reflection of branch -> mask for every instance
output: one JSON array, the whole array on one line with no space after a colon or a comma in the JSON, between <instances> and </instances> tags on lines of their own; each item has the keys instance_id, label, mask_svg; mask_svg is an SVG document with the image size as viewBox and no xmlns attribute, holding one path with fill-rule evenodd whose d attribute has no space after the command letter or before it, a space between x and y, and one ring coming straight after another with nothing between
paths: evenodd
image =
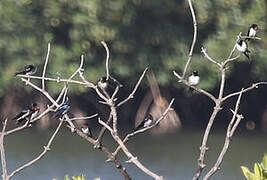
<instances>
[{"instance_id":1,"label":"reflection of branch","mask_svg":"<svg viewBox=\"0 0 267 180\"><path fill-rule=\"evenodd\" d=\"M192 43L188 58L188 59L183 72L182 79L184 79L186 74L186 72L188 68L191 61L191 60L193 53L194 47L196 42L197 36L197 23L194 10L192 4L191 0L188 0L188 2L190 9L192 17L192 19L194 27L194 34Z\"/></svg>"},{"instance_id":2,"label":"reflection of branch","mask_svg":"<svg viewBox=\"0 0 267 180\"><path fill-rule=\"evenodd\" d=\"M141 129L133 132L134 133L130 133L127 135L126 136L123 141L123 143L126 143L129 139L131 137L137 134L148 131L150 129L156 126L166 117L168 113L171 109L171 107L174 101L174 99L172 99L170 103L169 104L169 105L163 113L156 121L156 122L152 124L152 125ZM115 156L116 156L121 148L121 146L118 146L114 153L112 154Z\"/></svg>"},{"instance_id":3,"label":"reflection of branch","mask_svg":"<svg viewBox=\"0 0 267 180\"><path fill-rule=\"evenodd\" d=\"M134 97L133 95L134 95L140 84L142 80L148 69L147 67L143 72L141 76L135 86L135 87L128 97L119 103L118 102L117 107L118 107L122 105Z\"/></svg>"},{"instance_id":4,"label":"reflection of branch","mask_svg":"<svg viewBox=\"0 0 267 180\"><path fill-rule=\"evenodd\" d=\"M23 165L15 170L9 175L8 174L8 179L9 179L17 173L26 168L32 165L42 158L50 149L51 151L50 147L58 132L61 127L61 126L63 122L64 121L60 121L60 122L57 128L49 140L46 146L44 146L44 148L43 152L40 153L38 157L37 157L31 161Z\"/></svg>"},{"instance_id":5,"label":"reflection of branch","mask_svg":"<svg viewBox=\"0 0 267 180\"><path fill-rule=\"evenodd\" d=\"M220 154L216 162L212 168L210 170L204 177L203 180L207 180L208 179L218 170L220 165L222 162L224 156L228 149L230 142L235 131L239 123L243 117L242 115L237 114L237 110L238 111L241 98L242 94L244 89L243 89L239 92L239 96L236 102L235 110L233 112L233 116L228 126L226 135L225 140L225 142Z\"/></svg>"},{"instance_id":6,"label":"reflection of branch","mask_svg":"<svg viewBox=\"0 0 267 180\"><path fill-rule=\"evenodd\" d=\"M125 154L125 155L130 159L126 162L133 163L141 170L145 173L150 176L156 180L164 180L164 178L163 177L156 174L151 171L141 164L137 158L132 155L117 134L111 127L101 120L99 118L99 123L107 128L110 132L116 142L118 143Z\"/></svg>"}]
</instances>

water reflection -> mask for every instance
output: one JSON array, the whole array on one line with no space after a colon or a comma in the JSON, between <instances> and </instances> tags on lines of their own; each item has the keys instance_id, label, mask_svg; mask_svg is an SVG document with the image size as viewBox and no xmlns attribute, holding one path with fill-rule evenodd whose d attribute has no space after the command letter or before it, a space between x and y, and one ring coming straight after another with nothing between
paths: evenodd
<instances>
[{"instance_id":1,"label":"water reflection","mask_svg":"<svg viewBox=\"0 0 267 180\"><path fill-rule=\"evenodd\" d=\"M102 153L94 149L84 141L77 136L61 129L58 136L55 140L51 151L40 161L34 166L29 168L15 176L14 180L27 180L31 179L40 180L50 180L55 177L62 178L65 174L76 175L83 173L90 179L100 177L104 180L116 180L123 179L111 163L105 163L105 158ZM175 180L179 179L186 180L192 179L192 176L196 169L196 160L198 156L200 140L202 136L203 132L199 130L183 130L173 134L157 136L152 136L148 133L134 137L134 142L130 141L127 145L134 155L138 156L140 160L152 170L164 176L168 180ZM217 180L230 179L242 179L243 176L240 168L241 164L252 168L255 161L261 161L263 153L267 151L266 134L257 133L254 131L249 133L239 132L234 138L227 153L222 165L222 169L212 178ZM46 144L52 131L46 131L36 132L33 130L17 133L16 137L12 135L7 137L6 142L7 160L9 171L37 155L43 150L41 147ZM219 151L223 144L225 132L214 130L209 142L209 149L206 162L210 165L214 163ZM151 179L139 170L133 165L123 163L131 176L138 180ZM108 146L114 149L116 147L112 143L112 139L106 138L105 141ZM123 162L127 160L120 152L120 158Z\"/></svg>"}]
</instances>

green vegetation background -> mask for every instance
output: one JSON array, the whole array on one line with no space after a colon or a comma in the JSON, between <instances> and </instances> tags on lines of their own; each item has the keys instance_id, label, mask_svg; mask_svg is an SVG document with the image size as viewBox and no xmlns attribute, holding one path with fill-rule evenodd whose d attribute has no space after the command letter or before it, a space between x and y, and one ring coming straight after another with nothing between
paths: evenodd
<instances>
[{"instance_id":1,"label":"green vegetation background","mask_svg":"<svg viewBox=\"0 0 267 180\"><path fill-rule=\"evenodd\" d=\"M47 49L47 43L51 42L52 47L48 70L49 75L55 77L59 76L65 77L71 74L78 65L81 53L85 55L86 77L95 83L105 72L104 65L105 51L100 42L102 40L106 41L111 50L111 73L129 87L133 86L139 76L145 67L150 67L155 71L156 77L160 84L168 87L177 82L171 71L174 70L180 72L186 61L193 34L193 28L190 11L186 0L169 0L165 1L149 0L52 0L20 0L12 1L2 0L0 6L0 97L12 86L23 84L13 76L15 71L20 69L26 64L35 64L39 69L37 74L41 74L41 68L44 62ZM214 89L219 78L213 65L205 60L200 52L201 46L207 47L209 55L219 60L226 58L233 47L237 35L241 32L246 33L249 25L256 22L260 28L258 35L264 40L249 43L249 48L252 52L253 66L249 80L266 80L267 75L266 26L266 0L194 0L193 3L196 10L198 25L198 39L195 50L190 71L198 68L202 79L200 86L207 89ZM86 90L74 85L71 92L78 94ZM49 84L50 90L57 92L56 84ZM244 56L240 61L249 64Z\"/></svg>"}]
</instances>

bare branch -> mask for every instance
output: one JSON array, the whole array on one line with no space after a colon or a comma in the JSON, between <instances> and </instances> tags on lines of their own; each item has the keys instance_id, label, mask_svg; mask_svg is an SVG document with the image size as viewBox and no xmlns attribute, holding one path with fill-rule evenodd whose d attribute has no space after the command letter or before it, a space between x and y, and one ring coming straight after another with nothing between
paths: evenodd
<instances>
[{"instance_id":1,"label":"bare branch","mask_svg":"<svg viewBox=\"0 0 267 180\"><path fill-rule=\"evenodd\" d=\"M122 105L128 101L133 98L133 96L138 88L140 84L148 69L147 67L143 72L141 76L135 86L135 87L128 97L116 105L116 107L118 107Z\"/></svg>"},{"instance_id":2,"label":"bare branch","mask_svg":"<svg viewBox=\"0 0 267 180\"><path fill-rule=\"evenodd\" d=\"M201 175L202 171L205 167L204 161L206 152L208 150L207 143L209 134L215 118L218 113L221 109L220 105L216 103L216 106L214 108L212 115L211 115L207 126L203 137L202 144L200 148L200 154L198 160L198 170L195 174L193 178L193 180L195 180L199 179L200 175Z\"/></svg>"},{"instance_id":3,"label":"bare branch","mask_svg":"<svg viewBox=\"0 0 267 180\"><path fill-rule=\"evenodd\" d=\"M188 68L191 61L191 60L193 53L194 47L196 42L197 36L197 23L195 14L191 0L188 0L188 2L190 9L192 17L192 19L194 27L194 34L192 43L188 58L187 62L184 69L183 74L181 79L184 79L186 74L186 72Z\"/></svg>"},{"instance_id":4,"label":"bare branch","mask_svg":"<svg viewBox=\"0 0 267 180\"><path fill-rule=\"evenodd\" d=\"M241 56L239 54L238 56L228 59L223 62L223 66L225 66L229 63L236 60Z\"/></svg>"},{"instance_id":5,"label":"bare branch","mask_svg":"<svg viewBox=\"0 0 267 180\"><path fill-rule=\"evenodd\" d=\"M8 174L8 178L10 178L15 175L15 174L28 167L32 165L41 159L50 149L50 147L58 132L61 127L61 126L63 122L64 121L60 121L59 125L58 126L53 134L49 140L46 146L44 146L44 148L43 152L40 153L39 156L38 156L29 162L23 165L15 170L9 175Z\"/></svg>"},{"instance_id":6,"label":"bare branch","mask_svg":"<svg viewBox=\"0 0 267 180\"><path fill-rule=\"evenodd\" d=\"M5 180L6 180L8 175L7 172L6 158L5 154L4 141L5 132L7 124L8 119L5 119L4 123L3 121L3 126L2 131L0 137L0 149L1 157L2 173L2 179Z\"/></svg>"},{"instance_id":7,"label":"bare branch","mask_svg":"<svg viewBox=\"0 0 267 180\"><path fill-rule=\"evenodd\" d=\"M99 118L99 123L107 128L110 132L114 139L121 147L121 148L125 154L129 159L128 163L133 163L141 170L145 173L150 176L156 180L164 180L164 178L163 177L156 174L151 171L144 166L138 161L137 157L135 157L129 152L127 148L119 137L116 132L114 132L112 128L100 119Z\"/></svg>"},{"instance_id":8,"label":"bare branch","mask_svg":"<svg viewBox=\"0 0 267 180\"><path fill-rule=\"evenodd\" d=\"M101 41L101 42L104 47L106 51L106 79L108 82L110 74L109 73L109 50L107 44L103 41Z\"/></svg>"},{"instance_id":9,"label":"bare branch","mask_svg":"<svg viewBox=\"0 0 267 180\"><path fill-rule=\"evenodd\" d=\"M21 126L18 127L11 130L5 132L4 135L6 136L19 131L29 127L32 127L30 126L29 125L29 121L25 121L27 122Z\"/></svg>"},{"instance_id":10,"label":"bare branch","mask_svg":"<svg viewBox=\"0 0 267 180\"><path fill-rule=\"evenodd\" d=\"M101 130L96 141L97 141L96 148L102 143L102 141L104 134L106 130L106 127L103 126L101 129ZM112 114L110 113L109 117L106 123L108 126L111 121L112 119Z\"/></svg>"},{"instance_id":11,"label":"bare branch","mask_svg":"<svg viewBox=\"0 0 267 180\"><path fill-rule=\"evenodd\" d=\"M216 98L210 93L202 89L195 86L190 85L188 81L184 79L182 79L182 77L175 71L173 71L174 75L179 79L179 82L181 82L186 85L201 93L205 95L215 102L216 102Z\"/></svg>"},{"instance_id":12,"label":"bare branch","mask_svg":"<svg viewBox=\"0 0 267 180\"><path fill-rule=\"evenodd\" d=\"M209 56L207 52L206 53L206 48L203 48L202 46L201 51L204 55L204 58L205 56L208 60L217 65L220 67L221 67L221 64L217 62Z\"/></svg>"},{"instance_id":13,"label":"bare branch","mask_svg":"<svg viewBox=\"0 0 267 180\"><path fill-rule=\"evenodd\" d=\"M81 66L79 73L80 76L82 80L86 85L84 86L91 88L96 89L96 86L92 83L87 80L83 75L83 70ZM84 57L82 54L81 59L81 63L82 65L84 61Z\"/></svg>"},{"instance_id":14,"label":"bare branch","mask_svg":"<svg viewBox=\"0 0 267 180\"><path fill-rule=\"evenodd\" d=\"M48 62L50 51L50 43L48 43L48 46L47 53L44 66L43 70L42 79L42 90L45 90L45 78L44 80L45 75Z\"/></svg>"},{"instance_id":15,"label":"bare branch","mask_svg":"<svg viewBox=\"0 0 267 180\"><path fill-rule=\"evenodd\" d=\"M243 88L239 93L239 96L236 102L235 111L233 112L233 116L228 126L224 145L216 162L212 168L210 170L204 177L203 180L206 180L210 178L219 168L219 167L221 164L225 154L226 154L227 151L233 134L237 127L239 123L243 117L242 115L238 115L237 112L238 111L241 98L243 92ZM235 120L237 116L237 120L235 122Z\"/></svg>"},{"instance_id":16,"label":"bare branch","mask_svg":"<svg viewBox=\"0 0 267 180\"><path fill-rule=\"evenodd\" d=\"M131 178L128 174L125 167L123 167L121 163L117 160L116 159L110 151L104 146L100 143L99 144L98 140L94 140L94 139L86 135L81 131L79 129L75 129L75 133L84 139L88 142L92 144L94 147L98 149L102 152L108 157L108 161L113 163L115 166L123 176L125 180L131 180ZM67 126L71 131L72 129L71 127L67 125Z\"/></svg>"},{"instance_id":17,"label":"bare branch","mask_svg":"<svg viewBox=\"0 0 267 180\"><path fill-rule=\"evenodd\" d=\"M267 82L256 82L258 83L254 83L249 87L245 88L243 91L243 93L247 92L256 88L256 90L259 86L260 85L266 85L267 83ZM228 95L227 95L224 97L223 97L222 101L224 101L234 96L239 95L240 92L235 92L233 93L232 93Z\"/></svg>"},{"instance_id":18,"label":"bare branch","mask_svg":"<svg viewBox=\"0 0 267 180\"><path fill-rule=\"evenodd\" d=\"M98 114L95 114L90 116L84 117L79 117L71 118L68 120L73 121L82 120L86 120L91 119L98 116Z\"/></svg>"},{"instance_id":19,"label":"bare branch","mask_svg":"<svg viewBox=\"0 0 267 180\"><path fill-rule=\"evenodd\" d=\"M261 38L257 37L244 36L240 36L240 38L245 39L250 39L257 40L261 40Z\"/></svg>"},{"instance_id":20,"label":"bare branch","mask_svg":"<svg viewBox=\"0 0 267 180\"><path fill-rule=\"evenodd\" d=\"M21 75L16 75L19 77L34 79L39 79L43 80L44 79L46 81L54 81L58 83L62 82L71 83L78 84L86 86L88 86L88 83L83 82L75 80L62 79L58 78L42 77L37 76Z\"/></svg>"},{"instance_id":21,"label":"bare branch","mask_svg":"<svg viewBox=\"0 0 267 180\"><path fill-rule=\"evenodd\" d=\"M126 143L131 137L143 132L145 132L152 128L156 126L166 117L168 113L171 109L171 107L174 101L174 99L172 99L168 106L161 116L157 119L155 123L152 124L152 125L141 129L128 134L128 136L127 134L123 141L123 143ZM116 150L114 151L113 155L116 156L121 148L121 146L118 146Z\"/></svg>"}]
</instances>

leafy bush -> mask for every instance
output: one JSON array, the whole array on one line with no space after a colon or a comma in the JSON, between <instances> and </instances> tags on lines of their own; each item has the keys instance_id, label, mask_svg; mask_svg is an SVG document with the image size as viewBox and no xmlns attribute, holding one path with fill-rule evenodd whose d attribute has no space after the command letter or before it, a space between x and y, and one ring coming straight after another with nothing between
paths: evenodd
<instances>
[{"instance_id":1,"label":"leafy bush","mask_svg":"<svg viewBox=\"0 0 267 180\"><path fill-rule=\"evenodd\" d=\"M265 154L261 163L257 163L257 161L254 165L254 173L250 172L250 171L247 167L243 166L241 166L241 168L245 177L248 179L246 180L267 180L267 154Z\"/></svg>"}]
</instances>

